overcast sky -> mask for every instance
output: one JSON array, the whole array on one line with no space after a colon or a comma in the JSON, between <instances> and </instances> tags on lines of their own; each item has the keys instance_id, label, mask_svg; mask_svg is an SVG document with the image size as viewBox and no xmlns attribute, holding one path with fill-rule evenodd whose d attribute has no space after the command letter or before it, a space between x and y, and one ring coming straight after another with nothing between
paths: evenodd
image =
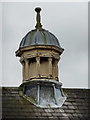
<instances>
[{"instance_id":1,"label":"overcast sky","mask_svg":"<svg viewBox=\"0 0 90 120\"><path fill-rule=\"evenodd\" d=\"M88 86L88 3L81 3L83 2L77 3L59 3L61 2L55 3L28 3L24 3L20 2L22 3L3 3L2 10L2 51L3 57L2 62L3 62L2 66L3 70L2 77L2 85L5 86L19 86L22 82L22 72L21 65L18 58L15 56L15 52L18 48L21 40L30 30L34 29L36 17L35 19L36 12L34 11L35 7L39 6L42 8L41 15L41 22L43 26L44 29L48 30L54 34L58 39L60 43L60 44L65 50L61 56L61 59L59 63L59 80L63 83L63 87L74 88L72 87L79 88L87 88Z\"/></svg>"}]
</instances>

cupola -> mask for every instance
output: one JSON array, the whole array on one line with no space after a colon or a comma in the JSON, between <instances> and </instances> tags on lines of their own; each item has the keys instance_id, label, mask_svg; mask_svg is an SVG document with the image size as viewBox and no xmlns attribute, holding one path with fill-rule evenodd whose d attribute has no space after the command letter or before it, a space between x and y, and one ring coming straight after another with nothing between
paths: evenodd
<instances>
[{"instance_id":1,"label":"cupola","mask_svg":"<svg viewBox=\"0 0 90 120\"><path fill-rule=\"evenodd\" d=\"M20 57L20 61L22 65L23 82L20 86L20 95L21 95L26 99L33 103L34 104L39 107L60 107L63 103L64 102L66 97L65 97L63 92L61 88L62 84L63 83L59 82L58 73L58 63L60 59L60 56L64 50L60 45L59 41L58 40L55 35L54 35L50 32L49 31L42 28L40 14L41 8L37 7L35 10L37 14L36 19L36 25L34 30L32 30L26 34L24 38L22 39L20 43L19 48L16 52L16 56Z\"/></svg>"}]
</instances>

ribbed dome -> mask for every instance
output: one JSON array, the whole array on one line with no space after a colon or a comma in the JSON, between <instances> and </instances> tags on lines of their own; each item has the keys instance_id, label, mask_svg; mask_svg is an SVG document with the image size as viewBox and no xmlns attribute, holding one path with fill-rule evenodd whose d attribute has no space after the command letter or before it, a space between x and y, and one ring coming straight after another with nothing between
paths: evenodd
<instances>
[{"instance_id":1,"label":"ribbed dome","mask_svg":"<svg viewBox=\"0 0 90 120\"><path fill-rule=\"evenodd\" d=\"M61 48L57 38L51 33L50 32L46 30L41 28L42 29L35 29L27 33L23 39L22 40L19 47L21 48L22 47L26 47L34 45L53 45L57 47Z\"/></svg>"}]
</instances>

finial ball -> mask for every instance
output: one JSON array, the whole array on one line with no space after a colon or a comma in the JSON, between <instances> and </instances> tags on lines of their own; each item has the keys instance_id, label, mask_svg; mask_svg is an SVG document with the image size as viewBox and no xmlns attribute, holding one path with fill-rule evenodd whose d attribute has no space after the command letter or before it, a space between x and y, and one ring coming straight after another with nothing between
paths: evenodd
<instances>
[{"instance_id":1,"label":"finial ball","mask_svg":"<svg viewBox=\"0 0 90 120\"><path fill-rule=\"evenodd\" d=\"M40 12L42 10L40 9L42 8L39 7L35 8L36 13L37 12Z\"/></svg>"}]
</instances>

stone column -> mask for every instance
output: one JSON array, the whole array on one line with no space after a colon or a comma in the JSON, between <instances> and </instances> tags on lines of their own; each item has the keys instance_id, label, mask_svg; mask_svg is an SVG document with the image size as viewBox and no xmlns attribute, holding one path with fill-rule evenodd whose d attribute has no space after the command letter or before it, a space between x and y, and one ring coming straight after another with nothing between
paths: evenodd
<instances>
[{"instance_id":1,"label":"stone column","mask_svg":"<svg viewBox=\"0 0 90 120\"><path fill-rule=\"evenodd\" d=\"M27 59L25 59L25 80L28 80L29 78L29 60Z\"/></svg>"},{"instance_id":2,"label":"stone column","mask_svg":"<svg viewBox=\"0 0 90 120\"><path fill-rule=\"evenodd\" d=\"M40 77L40 57L38 55L36 58L36 67L37 77Z\"/></svg>"},{"instance_id":3,"label":"stone column","mask_svg":"<svg viewBox=\"0 0 90 120\"><path fill-rule=\"evenodd\" d=\"M52 58L50 58L52 57L48 58L49 64L49 76L51 79L52 75Z\"/></svg>"},{"instance_id":4,"label":"stone column","mask_svg":"<svg viewBox=\"0 0 90 120\"><path fill-rule=\"evenodd\" d=\"M22 65L22 72L23 82L25 79L25 62L23 60Z\"/></svg>"},{"instance_id":5,"label":"stone column","mask_svg":"<svg viewBox=\"0 0 90 120\"><path fill-rule=\"evenodd\" d=\"M56 59L55 62L55 80L58 80L58 61L60 60Z\"/></svg>"}]
</instances>

